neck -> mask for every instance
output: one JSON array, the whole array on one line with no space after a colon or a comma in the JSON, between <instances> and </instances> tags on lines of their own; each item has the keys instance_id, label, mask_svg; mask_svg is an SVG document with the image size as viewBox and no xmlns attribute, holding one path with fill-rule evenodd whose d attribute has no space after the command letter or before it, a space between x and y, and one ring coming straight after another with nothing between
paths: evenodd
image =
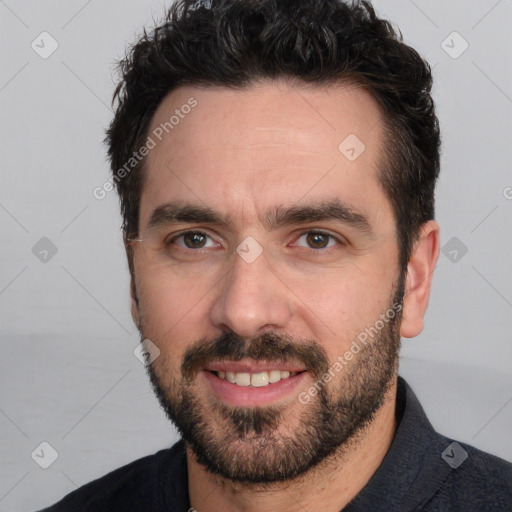
<instances>
[{"instance_id":1,"label":"neck","mask_svg":"<svg viewBox=\"0 0 512 512\"><path fill-rule=\"evenodd\" d=\"M271 510L275 512L298 512L306 510L328 512L337 512L346 506L366 485L381 463L390 447L396 430L396 421L395 416L397 380L388 391L385 401L376 414L371 424L347 444L341 447L328 459L319 464L303 475L292 480L263 486L251 485L229 481L206 471L204 467L198 464L191 449L187 446L187 464L191 507L198 512L216 512L220 510L227 512L259 512L263 510Z\"/></svg>"}]
</instances>

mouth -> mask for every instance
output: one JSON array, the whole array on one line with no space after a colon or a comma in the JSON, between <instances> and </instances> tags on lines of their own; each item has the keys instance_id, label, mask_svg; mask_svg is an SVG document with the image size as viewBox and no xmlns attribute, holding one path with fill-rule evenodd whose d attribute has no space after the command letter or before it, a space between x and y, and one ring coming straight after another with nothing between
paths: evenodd
<instances>
[{"instance_id":1,"label":"mouth","mask_svg":"<svg viewBox=\"0 0 512 512\"><path fill-rule=\"evenodd\" d=\"M271 404L292 394L307 375L307 371L299 365L292 365L284 363L253 361L240 361L236 362L221 362L209 364L201 373L204 377L209 388L215 395L223 401L238 406L261 406Z\"/></svg>"},{"instance_id":2,"label":"mouth","mask_svg":"<svg viewBox=\"0 0 512 512\"><path fill-rule=\"evenodd\" d=\"M221 371L211 372L219 378L227 381L232 384L243 387L263 387L280 382L282 380L287 379L303 372L293 371L292 372L285 370L272 370L268 371L264 371L256 373L242 372L231 372Z\"/></svg>"}]
</instances>

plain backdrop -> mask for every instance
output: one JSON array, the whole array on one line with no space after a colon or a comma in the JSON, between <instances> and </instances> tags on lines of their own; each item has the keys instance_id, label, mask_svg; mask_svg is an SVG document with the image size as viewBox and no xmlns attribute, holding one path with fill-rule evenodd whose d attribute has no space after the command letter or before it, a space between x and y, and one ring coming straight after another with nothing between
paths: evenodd
<instances>
[{"instance_id":1,"label":"plain backdrop","mask_svg":"<svg viewBox=\"0 0 512 512\"><path fill-rule=\"evenodd\" d=\"M50 504L81 485L135 459L173 444L179 438L154 399L144 368L133 354L139 339L129 313L129 277L121 240L118 200L113 191L100 201L91 192L109 177L102 138L112 115L110 101L114 86L113 65L143 26L152 26L166 8L161 0L6 0L0 2L0 65L1 153L0 221L1 229L0 274L1 353L0 366L0 511L31 511ZM512 303L512 144L511 1L380 0L373 3L380 13L398 24L406 41L426 57L434 69L436 101L443 134L442 172L437 192L437 218L441 225L443 250L436 270L425 330L418 338L403 341L401 372L415 391L435 427L444 434L510 460L512 456L512 337L511 333ZM57 457L47 470L39 466Z\"/></svg>"}]
</instances>

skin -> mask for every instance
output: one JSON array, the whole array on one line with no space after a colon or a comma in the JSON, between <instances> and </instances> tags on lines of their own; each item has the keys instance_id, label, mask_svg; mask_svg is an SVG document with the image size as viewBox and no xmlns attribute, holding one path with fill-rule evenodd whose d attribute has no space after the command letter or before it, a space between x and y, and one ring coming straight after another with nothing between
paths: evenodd
<instances>
[{"instance_id":1,"label":"skin","mask_svg":"<svg viewBox=\"0 0 512 512\"><path fill-rule=\"evenodd\" d=\"M352 341L365 327L373 325L388 306L399 276L398 249L392 207L377 179L384 141L379 106L363 88L353 86L310 87L280 82L263 82L238 91L217 87L181 87L168 94L155 113L150 132L194 96L198 105L148 154L141 202L139 230L143 238L149 235L146 227L154 208L170 201L209 207L233 220L230 226L180 223L168 228L166 234L195 228L207 233L216 242L195 259L191 259L186 247L175 247L173 264L156 264L147 248L136 248L135 277L132 283L132 315L137 326L144 325L144 336L157 344L163 355L155 361L154 368L164 382L178 377L186 348L199 339L210 339L230 330L248 341L265 333L285 334L298 339L314 339L323 347L331 363L348 350ZM200 512L227 511L339 511L362 489L383 460L396 430L395 410L396 374L382 405L367 428L329 459L297 479L265 486L245 485L213 475L197 462L190 448L187 452L189 492L192 507ZM400 335L412 338L421 332L428 303L432 275L439 252L439 227L434 220L423 225L409 262ZM335 220L317 221L268 229L263 217L274 208L340 199L366 215L373 235ZM301 235L311 230L326 232L346 242L342 245L332 238L328 249L310 249ZM304 405L292 397L281 404L287 409L278 431L292 431ZM355 161L349 161L338 149L339 144L352 132L367 146ZM249 236L257 241L264 253L249 264L234 251ZM194 389L206 409L212 392L198 375ZM341 373L325 386L332 391L343 385ZM315 381L307 376L300 391L306 391Z\"/></svg>"}]
</instances>

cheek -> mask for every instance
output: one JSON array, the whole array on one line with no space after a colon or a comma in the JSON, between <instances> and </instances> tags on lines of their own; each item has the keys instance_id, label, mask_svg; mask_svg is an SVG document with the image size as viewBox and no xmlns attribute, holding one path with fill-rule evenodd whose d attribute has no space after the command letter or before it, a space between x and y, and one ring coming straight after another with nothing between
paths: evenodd
<instances>
[{"instance_id":1,"label":"cheek","mask_svg":"<svg viewBox=\"0 0 512 512\"><path fill-rule=\"evenodd\" d=\"M308 326L314 337L321 342L331 358L335 358L349 348L352 342L365 328L373 326L380 317L390 306L390 299L393 288L393 279L389 272L385 272L376 264L370 265L365 268L352 266L331 270L323 276L319 275L301 282L287 283L299 300L296 300L297 313Z\"/></svg>"},{"instance_id":2,"label":"cheek","mask_svg":"<svg viewBox=\"0 0 512 512\"><path fill-rule=\"evenodd\" d=\"M195 340L203 336L205 332L204 325L208 300L208 283L203 279L187 279L181 278L172 270L153 272L146 269L138 269L137 274L137 284L144 335L155 340L162 348L172 340L175 348L186 347L187 341L191 339Z\"/></svg>"}]
</instances>

